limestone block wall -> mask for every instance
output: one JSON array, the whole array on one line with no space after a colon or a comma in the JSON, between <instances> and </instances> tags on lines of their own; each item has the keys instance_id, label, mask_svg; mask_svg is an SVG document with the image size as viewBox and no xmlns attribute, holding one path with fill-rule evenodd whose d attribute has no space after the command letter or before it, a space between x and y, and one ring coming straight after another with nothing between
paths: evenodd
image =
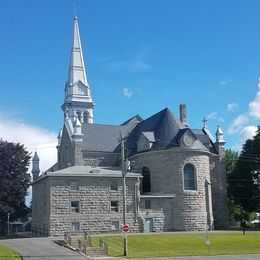
<instances>
[{"instance_id":1,"label":"limestone block wall","mask_svg":"<svg viewBox=\"0 0 260 260\"><path fill-rule=\"evenodd\" d=\"M119 164L119 154L117 153L108 153L101 152L103 153L97 152L90 152L84 151L83 153L84 161L84 165L97 166L103 167L101 166L118 166Z\"/></svg>"},{"instance_id":2,"label":"limestone block wall","mask_svg":"<svg viewBox=\"0 0 260 260\"><path fill-rule=\"evenodd\" d=\"M210 159L211 178L212 188L212 204L213 208L214 224L215 228L222 228L226 225L227 225L228 220L227 199L226 173L225 169L225 165L221 158L217 155L213 155Z\"/></svg>"},{"instance_id":3,"label":"limestone block wall","mask_svg":"<svg viewBox=\"0 0 260 260\"><path fill-rule=\"evenodd\" d=\"M160 151L155 151L140 153L135 155L130 158L140 170L144 167L148 167L150 171L151 187L151 194L174 194L175 197L172 203L172 215L170 227L176 230L204 230L207 224L207 215L210 214L207 210L206 200L205 183L209 175L209 154L197 151L193 151L177 148L179 149L175 149ZM183 180L183 166L188 163L193 164L196 170L197 182L197 189L194 191L184 191ZM163 208L163 203L160 207Z\"/></svg>"},{"instance_id":4,"label":"limestone block wall","mask_svg":"<svg viewBox=\"0 0 260 260\"><path fill-rule=\"evenodd\" d=\"M73 157L72 161L72 165L84 165L83 153L82 150L82 140L73 140L73 150L72 157Z\"/></svg>"},{"instance_id":5,"label":"limestone block wall","mask_svg":"<svg viewBox=\"0 0 260 260\"><path fill-rule=\"evenodd\" d=\"M44 179L34 183L32 186L32 228L34 229L45 230L49 230L49 225L50 205L50 191L47 179L45 177Z\"/></svg>"},{"instance_id":6,"label":"limestone block wall","mask_svg":"<svg viewBox=\"0 0 260 260\"><path fill-rule=\"evenodd\" d=\"M55 177L48 178L50 183L51 201L51 212L49 217L50 221L50 235L57 236L71 231L72 222L80 222L80 232L88 231L93 234L96 233L106 233L111 232L111 223L114 221L119 221L119 228L122 224L122 212L123 208L122 193L122 182L121 178L115 178L118 182L118 190L110 190L110 181L114 178L97 177L80 177L76 178L68 177L59 178ZM135 186L138 178L127 178L127 221L130 226L132 232L140 231L139 220L135 213L136 203ZM71 212L70 204L72 200L76 200L80 202L80 213ZM80 181L79 191L71 190L70 185L70 181ZM115 212L111 211L111 201L118 201L119 208L119 212ZM120 230L116 230L112 232L120 232Z\"/></svg>"},{"instance_id":7,"label":"limestone block wall","mask_svg":"<svg viewBox=\"0 0 260 260\"><path fill-rule=\"evenodd\" d=\"M153 231L155 232L172 231L174 230L173 223L173 198L162 198L164 197L158 198L142 198L141 196L140 204L140 208L139 212L142 219L143 224L143 226L146 218L151 219L149 218L153 219ZM145 201L146 201L149 200L150 202L151 208L147 209L145 207Z\"/></svg>"},{"instance_id":8,"label":"limestone block wall","mask_svg":"<svg viewBox=\"0 0 260 260\"><path fill-rule=\"evenodd\" d=\"M73 150L73 145L70 139L69 135L65 126L63 128L62 140L58 151L58 164L60 169L63 169L69 167L67 166L72 166L73 162L74 162L74 158L72 150Z\"/></svg>"}]
</instances>

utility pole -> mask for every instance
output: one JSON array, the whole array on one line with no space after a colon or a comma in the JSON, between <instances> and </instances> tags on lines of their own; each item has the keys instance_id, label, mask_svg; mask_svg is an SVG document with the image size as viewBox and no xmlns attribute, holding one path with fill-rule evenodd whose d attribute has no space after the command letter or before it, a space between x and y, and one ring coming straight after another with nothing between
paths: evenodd
<instances>
[{"instance_id":1,"label":"utility pole","mask_svg":"<svg viewBox=\"0 0 260 260\"><path fill-rule=\"evenodd\" d=\"M8 221L7 222L8 226L7 233L9 237L10 229L10 225L9 227L10 223L10 213L7 213Z\"/></svg>"},{"instance_id":2,"label":"utility pole","mask_svg":"<svg viewBox=\"0 0 260 260\"><path fill-rule=\"evenodd\" d=\"M124 149L125 149L123 137L121 133L120 133L121 151L121 159L122 169L123 187L123 225L124 225L128 224L126 222L126 175L125 158L125 153ZM125 232L124 237L124 256L127 256L127 235Z\"/></svg>"}]
</instances>

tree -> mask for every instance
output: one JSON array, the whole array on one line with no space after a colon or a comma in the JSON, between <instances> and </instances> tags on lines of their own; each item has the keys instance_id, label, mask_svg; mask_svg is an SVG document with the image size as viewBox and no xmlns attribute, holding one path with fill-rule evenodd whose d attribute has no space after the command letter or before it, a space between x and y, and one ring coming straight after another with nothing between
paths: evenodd
<instances>
[{"instance_id":1,"label":"tree","mask_svg":"<svg viewBox=\"0 0 260 260\"><path fill-rule=\"evenodd\" d=\"M239 153L236 151L230 150L232 149L229 149L225 150L225 158L226 172L228 177L232 172L234 169L236 164L239 157Z\"/></svg>"},{"instance_id":2,"label":"tree","mask_svg":"<svg viewBox=\"0 0 260 260\"><path fill-rule=\"evenodd\" d=\"M244 145L242 150L236 163L233 170L231 172L228 177L229 189L229 194L236 205L238 205L246 212L260 211L260 185L259 181L260 169L260 126L257 132L253 139L248 139Z\"/></svg>"},{"instance_id":3,"label":"tree","mask_svg":"<svg viewBox=\"0 0 260 260\"><path fill-rule=\"evenodd\" d=\"M234 169L239 157L239 153L230 149L227 149L225 152L225 162L227 177L227 188L228 200L228 204L229 218L231 222L239 220L241 220L242 210L240 205L235 203L235 202L232 196L233 195L232 188L233 187L232 182L232 173L234 170Z\"/></svg>"},{"instance_id":4,"label":"tree","mask_svg":"<svg viewBox=\"0 0 260 260\"><path fill-rule=\"evenodd\" d=\"M28 210L25 203L25 197L31 181L30 174L26 172L28 172L28 168L30 160L30 154L25 149L23 145L4 141L3 142L1 138L0 143L0 231L4 229L7 221L7 214L10 213L10 220L19 217L21 217L27 214Z\"/></svg>"}]
</instances>

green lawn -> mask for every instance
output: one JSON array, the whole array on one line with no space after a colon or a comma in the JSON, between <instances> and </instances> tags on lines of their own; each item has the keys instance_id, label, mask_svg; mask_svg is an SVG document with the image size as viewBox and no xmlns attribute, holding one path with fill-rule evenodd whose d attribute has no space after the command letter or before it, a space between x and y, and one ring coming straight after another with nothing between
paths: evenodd
<instances>
[{"instance_id":1,"label":"green lawn","mask_svg":"<svg viewBox=\"0 0 260 260\"><path fill-rule=\"evenodd\" d=\"M139 235L128 235L128 258L139 257L149 257L170 256L205 255L214 255L237 254L251 254L260 253L260 232L247 232L245 236L243 236L242 232L220 232L222 233L215 232L213 233L209 232L209 239L211 243L209 247L209 251L205 243L206 237L205 233L166 233L146 235L147 234ZM98 236L96 237L92 237L92 245L97 247L99 238L103 239L107 244L109 248L109 256L122 256L123 248L123 236Z\"/></svg>"},{"instance_id":2,"label":"green lawn","mask_svg":"<svg viewBox=\"0 0 260 260\"><path fill-rule=\"evenodd\" d=\"M2 245L0 245L0 260L16 260L21 259L18 253L17 253L11 249Z\"/></svg>"}]
</instances>

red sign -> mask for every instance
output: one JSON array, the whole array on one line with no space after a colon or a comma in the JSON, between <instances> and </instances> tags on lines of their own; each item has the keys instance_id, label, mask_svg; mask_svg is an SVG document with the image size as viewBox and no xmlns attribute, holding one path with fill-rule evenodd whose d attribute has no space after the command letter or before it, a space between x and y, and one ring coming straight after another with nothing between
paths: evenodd
<instances>
[{"instance_id":1,"label":"red sign","mask_svg":"<svg viewBox=\"0 0 260 260\"><path fill-rule=\"evenodd\" d=\"M126 224L122 226L122 231L126 233L127 232L129 232L129 226L130 225Z\"/></svg>"}]
</instances>

